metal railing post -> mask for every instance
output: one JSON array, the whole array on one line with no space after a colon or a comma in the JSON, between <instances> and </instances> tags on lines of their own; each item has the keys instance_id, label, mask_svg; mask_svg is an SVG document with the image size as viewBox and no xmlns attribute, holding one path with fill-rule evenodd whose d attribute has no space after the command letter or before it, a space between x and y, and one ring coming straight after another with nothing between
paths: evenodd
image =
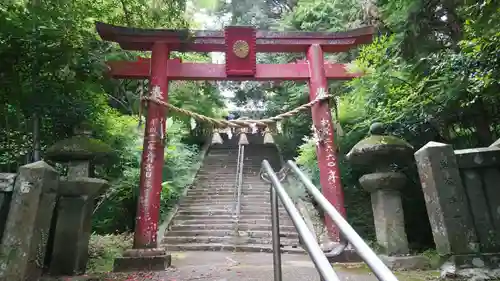
<instances>
[{"instance_id":1,"label":"metal railing post","mask_svg":"<svg viewBox=\"0 0 500 281\"><path fill-rule=\"evenodd\" d=\"M238 175L237 196L236 216L236 217L239 223L239 219L241 211L241 198L242 186L243 176L244 162L245 146L241 145L240 165L240 167Z\"/></svg>"},{"instance_id":2,"label":"metal railing post","mask_svg":"<svg viewBox=\"0 0 500 281\"><path fill-rule=\"evenodd\" d=\"M298 234L302 238L304 245L321 277L325 280L330 281L340 281L332 266L327 259L316 240L314 236L310 231L293 202L278 179L278 177L267 160L262 161L263 168L268 176L273 188L279 197L297 230Z\"/></svg>"},{"instance_id":3,"label":"metal railing post","mask_svg":"<svg viewBox=\"0 0 500 281\"><path fill-rule=\"evenodd\" d=\"M282 281L282 270L280 242L279 216L278 196L275 189L270 185L271 209L272 233L273 260L274 276L274 281Z\"/></svg>"},{"instance_id":4,"label":"metal railing post","mask_svg":"<svg viewBox=\"0 0 500 281\"><path fill-rule=\"evenodd\" d=\"M232 210L232 214L233 218L236 217L237 199L238 186L239 178L239 174L241 155L241 145L238 145L238 150L237 163L237 167L235 179L234 190L233 195L234 201Z\"/></svg>"}]
</instances>

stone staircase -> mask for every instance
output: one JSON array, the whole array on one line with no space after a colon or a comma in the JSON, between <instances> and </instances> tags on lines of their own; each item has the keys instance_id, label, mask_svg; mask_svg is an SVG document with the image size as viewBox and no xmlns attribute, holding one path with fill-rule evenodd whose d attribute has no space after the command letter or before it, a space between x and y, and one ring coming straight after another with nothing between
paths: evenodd
<instances>
[{"instance_id":1,"label":"stone staircase","mask_svg":"<svg viewBox=\"0 0 500 281\"><path fill-rule=\"evenodd\" d=\"M238 221L233 215L235 201L234 192L236 176L238 151L237 136L229 141L226 135L222 135L225 142L221 145L215 145L211 147L198 174L194 184L180 204L179 210L161 242L170 251L201 251L214 250L260 252L272 252L270 194L268 185L260 179L259 174L262 160L267 159L275 170L279 170L281 163L278 151L275 146L262 144L262 136L248 135L250 144L245 146L245 151L241 200L241 213ZM280 223L282 252L303 252L298 245L298 236L292 223L283 207L280 205Z\"/></svg>"}]
</instances>

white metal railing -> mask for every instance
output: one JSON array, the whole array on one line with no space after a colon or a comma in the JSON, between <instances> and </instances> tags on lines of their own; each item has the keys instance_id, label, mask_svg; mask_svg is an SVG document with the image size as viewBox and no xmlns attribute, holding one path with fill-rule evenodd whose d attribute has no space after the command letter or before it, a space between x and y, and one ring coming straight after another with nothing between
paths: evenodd
<instances>
[{"instance_id":1,"label":"white metal railing","mask_svg":"<svg viewBox=\"0 0 500 281\"><path fill-rule=\"evenodd\" d=\"M241 210L241 195L242 191L243 173L244 162L245 146L240 144L238 148L237 169L236 174L234 190L234 195L233 214L233 218L236 222L235 229L236 232L238 229L239 221Z\"/></svg>"},{"instance_id":2,"label":"white metal railing","mask_svg":"<svg viewBox=\"0 0 500 281\"><path fill-rule=\"evenodd\" d=\"M282 281L279 219L278 198L279 198L290 217L299 235L303 242L305 249L311 258L322 280L327 281L335 281L340 280L326 256L321 249L316 239L310 230L281 183L285 176L278 177L267 160L262 161L261 178L265 181L270 183L271 199L272 230L274 277L274 281ZM358 254L370 268L378 279L384 281L399 281L395 276L356 232L352 227L327 199L323 195L311 181L297 166L293 161L287 161L285 168L291 170L299 179L318 204L332 219L339 229L343 237L351 244Z\"/></svg>"}]
</instances>

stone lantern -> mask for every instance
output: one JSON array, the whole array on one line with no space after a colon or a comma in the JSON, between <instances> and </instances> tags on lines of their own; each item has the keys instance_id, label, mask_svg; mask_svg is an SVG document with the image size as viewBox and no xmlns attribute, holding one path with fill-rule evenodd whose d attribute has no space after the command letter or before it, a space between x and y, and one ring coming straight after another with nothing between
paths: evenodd
<instances>
[{"instance_id":1,"label":"stone lantern","mask_svg":"<svg viewBox=\"0 0 500 281\"><path fill-rule=\"evenodd\" d=\"M47 149L45 154L45 158L52 161L67 164L68 169L67 178L90 177L94 176L93 164L94 165L99 163L112 154L112 148L108 145L99 140L92 138L92 132L83 125L74 130L75 135L73 137L59 141Z\"/></svg>"},{"instance_id":2,"label":"stone lantern","mask_svg":"<svg viewBox=\"0 0 500 281\"><path fill-rule=\"evenodd\" d=\"M99 163L112 153L112 149L106 144L91 137L91 132L84 128L75 129L75 136L58 142L46 150L46 158L53 161L66 164L68 168L67 177L60 181L58 193L59 198L56 209L56 222L53 237L53 246L50 258L50 274L57 275L73 275L85 272L88 256L88 248L91 232L91 218L95 204L95 199L105 191L109 186L107 181L101 179L93 178L94 172L93 166Z\"/></svg>"},{"instance_id":3,"label":"stone lantern","mask_svg":"<svg viewBox=\"0 0 500 281\"><path fill-rule=\"evenodd\" d=\"M405 229L403 208L400 191L406 185L406 176L402 173L398 171L400 166L407 165L411 161L413 154L413 147L405 141L397 137L393 136L383 135L384 131L384 126L380 123L374 123L370 128L370 135L356 144L347 155L347 160L356 165L365 167L370 172L362 176L359 180L362 187L367 191L371 193L371 201L374 218L377 242L383 249L383 254L390 257L406 257L403 259L408 259L409 250L407 237ZM401 259L391 259L388 266L395 267L414 268L423 266L408 265L408 262L401 262Z\"/></svg>"}]
</instances>

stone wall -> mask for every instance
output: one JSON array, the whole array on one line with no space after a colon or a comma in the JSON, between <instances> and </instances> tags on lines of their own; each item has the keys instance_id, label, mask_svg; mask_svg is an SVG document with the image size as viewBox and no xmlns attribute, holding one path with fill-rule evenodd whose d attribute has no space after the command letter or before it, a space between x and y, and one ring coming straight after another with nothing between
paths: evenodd
<instances>
[{"instance_id":1,"label":"stone wall","mask_svg":"<svg viewBox=\"0 0 500 281\"><path fill-rule=\"evenodd\" d=\"M434 142L430 142L415 153L415 154L429 217L437 250L440 255L446 257L454 264L457 269L478 267L495 268L500 267L500 190L497 186L500 182L500 148L495 146L484 148L454 150L450 145Z\"/></svg>"}]
</instances>

